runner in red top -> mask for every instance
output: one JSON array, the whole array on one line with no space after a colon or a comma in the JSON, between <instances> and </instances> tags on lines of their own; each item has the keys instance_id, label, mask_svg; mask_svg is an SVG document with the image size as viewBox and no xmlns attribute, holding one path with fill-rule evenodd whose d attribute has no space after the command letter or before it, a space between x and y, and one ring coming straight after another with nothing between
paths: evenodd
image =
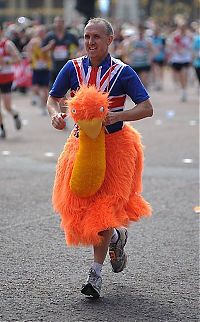
<instances>
[{"instance_id":1,"label":"runner in red top","mask_svg":"<svg viewBox=\"0 0 200 322\"><path fill-rule=\"evenodd\" d=\"M16 129L19 130L21 127L21 121L17 112L12 108L11 93L12 84L14 79L14 64L20 62L20 54L17 49L13 42L5 38L3 32L3 27L4 26L0 25L0 98L2 99L4 108L12 115L14 120ZM6 138L6 133L3 122L2 114L0 108L0 138Z\"/></svg>"}]
</instances>

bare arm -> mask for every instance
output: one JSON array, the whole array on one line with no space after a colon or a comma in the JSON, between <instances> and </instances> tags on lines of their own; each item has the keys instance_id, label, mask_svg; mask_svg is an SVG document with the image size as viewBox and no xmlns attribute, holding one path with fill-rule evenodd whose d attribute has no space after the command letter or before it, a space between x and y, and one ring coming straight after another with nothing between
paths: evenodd
<instances>
[{"instance_id":1,"label":"bare arm","mask_svg":"<svg viewBox=\"0 0 200 322\"><path fill-rule=\"evenodd\" d=\"M148 45L150 53L150 59L152 60L154 56L158 53L159 53L159 50L153 46L154 45L150 42L149 41Z\"/></svg>"},{"instance_id":2,"label":"bare arm","mask_svg":"<svg viewBox=\"0 0 200 322\"><path fill-rule=\"evenodd\" d=\"M10 41L7 41L6 46L7 46L7 50L11 57L12 61L9 63L19 63L21 61L21 57L20 53L14 43Z\"/></svg>"},{"instance_id":3,"label":"bare arm","mask_svg":"<svg viewBox=\"0 0 200 322\"><path fill-rule=\"evenodd\" d=\"M46 46L42 47L41 48L42 52L46 52L50 51L54 48L55 44L55 40L51 40Z\"/></svg>"},{"instance_id":4,"label":"bare arm","mask_svg":"<svg viewBox=\"0 0 200 322\"><path fill-rule=\"evenodd\" d=\"M51 123L53 127L59 130L60 130L64 129L66 124L65 123L64 119L66 116L66 114L61 112L59 103L62 99L61 98L57 98L50 96L49 95L47 102L47 108L51 119Z\"/></svg>"},{"instance_id":5,"label":"bare arm","mask_svg":"<svg viewBox=\"0 0 200 322\"><path fill-rule=\"evenodd\" d=\"M151 117L153 114L153 108L150 99L147 99L147 100L143 102L136 105L136 106L129 110L118 112L108 112L107 116L106 116L104 124L107 125L115 123L119 121L134 121L142 119L147 117Z\"/></svg>"},{"instance_id":6,"label":"bare arm","mask_svg":"<svg viewBox=\"0 0 200 322\"><path fill-rule=\"evenodd\" d=\"M27 57L31 62L33 48L35 44L35 40L33 37L28 43L26 46L26 49L25 49L27 56Z\"/></svg>"}]
</instances>

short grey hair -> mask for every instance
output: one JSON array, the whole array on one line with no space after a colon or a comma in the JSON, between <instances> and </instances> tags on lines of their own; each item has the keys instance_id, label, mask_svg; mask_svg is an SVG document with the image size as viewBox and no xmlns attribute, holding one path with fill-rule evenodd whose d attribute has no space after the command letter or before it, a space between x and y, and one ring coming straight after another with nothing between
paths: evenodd
<instances>
[{"instance_id":1,"label":"short grey hair","mask_svg":"<svg viewBox=\"0 0 200 322\"><path fill-rule=\"evenodd\" d=\"M114 31L112 26L110 22L103 18L99 17L95 18L88 19L90 20L86 23L86 27L89 24L102 24L104 25L106 30L106 34L109 36L113 36L114 35Z\"/></svg>"}]
</instances>

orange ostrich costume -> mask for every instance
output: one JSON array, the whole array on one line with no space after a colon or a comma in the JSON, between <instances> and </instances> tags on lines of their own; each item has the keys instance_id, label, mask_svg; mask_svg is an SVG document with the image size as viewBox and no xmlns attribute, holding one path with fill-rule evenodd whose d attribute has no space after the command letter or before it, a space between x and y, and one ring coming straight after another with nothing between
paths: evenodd
<instances>
[{"instance_id":1,"label":"orange ostrich costume","mask_svg":"<svg viewBox=\"0 0 200 322\"><path fill-rule=\"evenodd\" d=\"M102 123L108 110L109 101L108 94L100 92L93 86L82 86L76 93L74 97L68 101L69 112L75 122L79 124L80 131L79 138L75 137L72 131L58 160L52 198L54 210L60 214L61 218L61 227L64 229L67 245L96 245L100 244L102 238L99 232L112 228L116 228L122 226L128 226L131 221L137 221L143 216L149 216L151 213L151 208L141 195L142 189L143 151L139 133L126 123L122 130L106 135ZM87 129L90 122L90 130Z\"/></svg>"}]
</instances>

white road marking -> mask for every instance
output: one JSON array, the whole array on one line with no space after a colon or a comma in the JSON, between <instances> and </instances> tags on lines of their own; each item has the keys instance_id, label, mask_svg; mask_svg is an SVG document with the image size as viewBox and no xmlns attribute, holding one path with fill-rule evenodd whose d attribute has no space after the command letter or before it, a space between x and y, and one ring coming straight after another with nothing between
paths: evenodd
<instances>
[{"instance_id":1,"label":"white road marking","mask_svg":"<svg viewBox=\"0 0 200 322\"><path fill-rule=\"evenodd\" d=\"M2 150L2 155L6 156L11 154L11 151L4 150L3 152Z\"/></svg>"},{"instance_id":2,"label":"white road marking","mask_svg":"<svg viewBox=\"0 0 200 322\"><path fill-rule=\"evenodd\" d=\"M52 157L56 154L52 152L47 152L43 154L47 157Z\"/></svg>"},{"instance_id":3,"label":"white road marking","mask_svg":"<svg viewBox=\"0 0 200 322\"><path fill-rule=\"evenodd\" d=\"M186 164L190 164L193 163L193 159L185 158L187 159L183 159L182 162Z\"/></svg>"},{"instance_id":4,"label":"white road marking","mask_svg":"<svg viewBox=\"0 0 200 322\"><path fill-rule=\"evenodd\" d=\"M189 123L190 126L195 126L197 123L197 121L195 120L190 120Z\"/></svg>"},{"instance_id":5,"label":"white road marking","mask_svg":"<svg viewBox=\"0 0 200 322\"><path fill-rule=\"evenodd\" d=\"M159 119L158 118L155 122L155 125L159 125L158 126L163 124L163 121Z\"/></svg>"},{"instance_id":6,"label":"white road marking","mask_svg":"<svg viewBox=\"0 0 200 322\"><path fill-rule=\"evenodd\" d=\"M175 115L175 111L173 110L170 110L166 111L166 117L170 119L174 117Z\"/></svg>"},{"instance_id":7,"label":"white road marking","mask_svg":"<svg viewBox=\"0 0 200 322\"><path fill-rule=\"evenodd\" d=\"M29 121L25 119L23 119L22 122L22 124L26 126L27 125L29 124Z\"/></svg>"}]
</instances>

